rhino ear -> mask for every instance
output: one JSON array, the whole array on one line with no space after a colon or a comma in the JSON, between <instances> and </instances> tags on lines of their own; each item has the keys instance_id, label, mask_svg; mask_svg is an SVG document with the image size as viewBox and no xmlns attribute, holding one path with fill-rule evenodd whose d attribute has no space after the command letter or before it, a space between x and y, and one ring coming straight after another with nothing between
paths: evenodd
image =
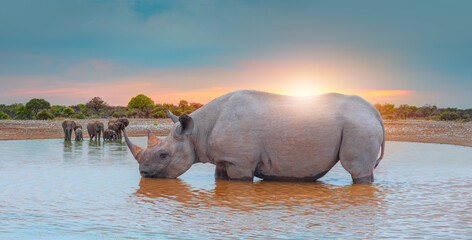
<instances>
[{"instance_id":1,"label":"rhino ear","mask_svg":"<svg viewBox=\"0 0 472 240\"><path fill-rule=\"evenodd\" d=\"M182 114L178 119L178 121L180 122L180 126L175 130L180 134L178 135L187 135L191 133L193 129L194 125L193 119L189 116L186 114Z\"/></svg>"}]
</instances>

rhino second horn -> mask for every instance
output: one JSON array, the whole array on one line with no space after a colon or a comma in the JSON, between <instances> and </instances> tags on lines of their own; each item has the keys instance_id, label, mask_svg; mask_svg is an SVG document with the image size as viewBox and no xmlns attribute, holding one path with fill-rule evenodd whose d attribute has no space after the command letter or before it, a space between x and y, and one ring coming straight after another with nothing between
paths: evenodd
<instances>
[{"instance_id":1,"label":"rhino second horn","mask_svg":"<svg viewBox=\"0 0 472 240\"><path fill-rule=\"evenodd\" d=\"M174 123L179 122L179 118L172 114L172 112L170 112L167 108L167 113L170 118L171 118Z\"/></svg>"},{"instance_id":2,"label":"rhino second horn","mask_svg":"<svg viewBox=\"0 0 472 240\"><path fill-rule=\"evenodd\" d=\"M124 129L123 131L125 138L125 140L131 152L136 160L140 163L142 158L144 148L138 146L133 144L128 137L126 132Z\"/></svg>"},{"instance_id":3,"label":"rhino second horn","mask_svg":"<svg viewBox=\"0 0 472 240\"><path fill-rule=\"evenodd\" d=\"M147 148L150 148L158 144L161 140L154 135L151 131L151 130L148 129L148 144Z\"/></svg>"}]
</instances>

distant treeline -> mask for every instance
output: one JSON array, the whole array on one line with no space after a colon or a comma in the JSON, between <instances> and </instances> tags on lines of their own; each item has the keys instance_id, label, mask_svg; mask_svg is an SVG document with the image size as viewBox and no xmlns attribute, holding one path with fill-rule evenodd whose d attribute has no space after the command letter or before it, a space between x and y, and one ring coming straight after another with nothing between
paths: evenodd
<instances>
[{"instance_id":1,"label":"distant treeline","mask_svg":"<svg viewBox=\"0 0 472 240\"><path fill-rule=\"evenodd\" d=\"M133 118L167 118L166 109L170 110L174 115L179 116L183 113L189 114L203 106L203 104L193 102L189 103L185 100L181 100L177 106L170 103L154 104L153 100L142 94L132 98L126 107L118 106L111 106L99 97L94 97L88 103L69 106L52 105L47 101L43 99L32 99L24 105L17 103L9 105L0 104L0 119L11 119L26 120L30 119L45 120L60 118L75 118L79 119L94 118L124 117Z\"/></svg>"},{"instance_id":2,"label":"distant treeline","mask_svg":"<svg viewBox=\"0 0 472 240\"><path fill-rule=\"evenodd\" d=\"M75 118L79 119L92 118L126 117L131 118L167 118L166 109L170 110L173 114L179 116L183 113L189 114L203 106L203 104L193 102L189 103L185 100L181 100L177 106L169 103L155 104L153 100L142 94L140 94L130 100L127 107L117 106L110 106L103 100L99 97L94 97L88 103L69 106L52 105L44 99L31 99L26 105L16 103L10 105L0 104L0 119L33 119L44 120L58 118ZM472 109L463 110L455 108L437 108L436 106L426 105L421 107L411 106L404 104L397 107L393 104L386 103L384 104L374 104L381 114L383 119L388 120L411 119L420 119L442 121L454 121L463 122L472 121Z\"/></svg>"},{"instance_id":3,"label":"distant treeline","mask_svg":"<svg viewBox=\"0 0 472 240\"><path fill-rule=\"evenodd\" d=\"M452 121L465 122L472 121L472 109L468 109L464 110L455 108L438 108L434 105L427 105L420 107L412 106L404 104L397 107L393 104L386 103L384 104L376 104L374 105L379 111L383 119L389 120L408 119L420 119L440 121Z\"/></svg>"}]
</instances>

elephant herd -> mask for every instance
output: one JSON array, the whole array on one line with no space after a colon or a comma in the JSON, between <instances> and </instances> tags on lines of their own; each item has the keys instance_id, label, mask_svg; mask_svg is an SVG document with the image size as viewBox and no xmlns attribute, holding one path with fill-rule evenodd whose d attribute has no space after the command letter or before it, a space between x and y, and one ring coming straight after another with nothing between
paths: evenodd
<instances>
[{"instance_id":1,"label":"elephant herd","mask_svg":"<svg viewBox=\"0 0 472 240\"><path fill-rule=\"evenodd\" d=\"M128 119L124 118L120 118L118 119L110 119L108 123L108 129L103 129L105 128L103 123L99 121L92 121L87 124L87 131L91 140L99 141L102 135L104 141L109 140L122 140L122 132L129 124ZM75 134L75 140L79 141L83 140L82 125L71 120L65 120L62 124L63 129L65 137L63 138L67 141L71 141L72 133L73 130Z\"/></svg>"}]
</instances>

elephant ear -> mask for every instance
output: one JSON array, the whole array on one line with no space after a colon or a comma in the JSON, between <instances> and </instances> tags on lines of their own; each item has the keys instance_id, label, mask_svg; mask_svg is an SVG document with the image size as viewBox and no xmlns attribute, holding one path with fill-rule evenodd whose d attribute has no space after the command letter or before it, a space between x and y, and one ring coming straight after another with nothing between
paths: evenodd
<instances>
[{"instance_id":1,"label":"elephant ear","mask_svg":"<svg viewBox=\"0 0 472 240\"><path fill-rule=\"evenodd\" d=\"M125 118L121 118L123 119L120 119L120 121L123 125L123 127L127 127L129 124L129 120Z\"/></svg>"}]
</instances>

